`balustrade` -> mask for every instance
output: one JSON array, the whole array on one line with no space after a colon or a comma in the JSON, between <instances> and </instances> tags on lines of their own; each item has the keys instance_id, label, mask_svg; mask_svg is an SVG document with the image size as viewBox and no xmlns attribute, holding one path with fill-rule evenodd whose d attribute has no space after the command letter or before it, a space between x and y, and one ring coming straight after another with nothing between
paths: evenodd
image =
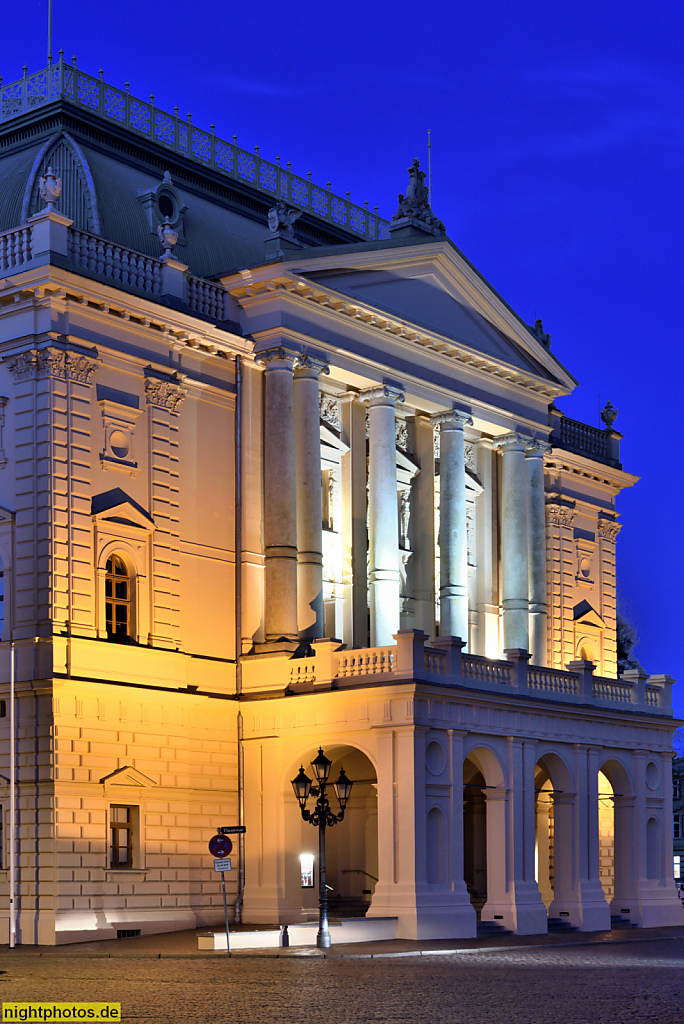
<instances>
[{"instance_id":1,"label":"balustrade","mask_svg":"<svg viewBox=\"0 0 684 1024\"><path fill-rule=\"evenodd\" d=\"M12 269L25 263L32 258L31 235L31 228L27 226L17 228L0 234L0 271Z\"/></svg>"}]
</instances>

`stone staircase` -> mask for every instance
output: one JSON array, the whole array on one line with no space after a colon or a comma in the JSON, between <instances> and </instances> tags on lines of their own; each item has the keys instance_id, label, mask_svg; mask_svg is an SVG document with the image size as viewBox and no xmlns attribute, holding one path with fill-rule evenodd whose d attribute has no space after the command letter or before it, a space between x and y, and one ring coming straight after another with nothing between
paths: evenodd
<instances>
[{"instance_id":1,"label":"stone staircase","mask_svg":"<svg viewBox=\"0 0 684 1024\"><path fill-rule=\"evenodd\" d=\"M353 896L349 897L337 895L330 895L328 898L328 911L330 919L365 918L369 905L369 901L360 896L358 897Z\"/></svg>"},{"instance_id":2,"label":"stone staircase","mask_svg":"<svg viewBox=\"0 0 684 1024\"><path fill-rule=\"evenodd\" d=\"M639 927L636 923L632 923L630 919L622 915L611 915L611 930L624 929L631 929Z\"/></svg>"},{"instance_id":3,"label":"stone staircase","mask_svg":"<svg viewBox=\"0 0 684 1024\"><path fill-rule=\"evenodd\" d=\"M477 937L492 937L512 934L512 932L500 923L495 921L478 921L477 926Z\"/></svg>"},{"instance_id":4,"label":"stone staircase","mask_svg":"<svg viewBox=\"0 0 684 1024\"><path fill-rule=\"evenodd\" d=\"M549 918L547 922L547 929L549 933L565 933L576 932L579 930L577 926L573 926L568 919L558 917L556 918Z\"/></svg>"}]
</instances>

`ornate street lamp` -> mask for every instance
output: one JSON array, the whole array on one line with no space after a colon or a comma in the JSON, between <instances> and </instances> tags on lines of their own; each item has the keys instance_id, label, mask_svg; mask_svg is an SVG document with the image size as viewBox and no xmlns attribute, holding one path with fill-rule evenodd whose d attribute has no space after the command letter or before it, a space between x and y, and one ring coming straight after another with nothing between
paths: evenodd
<instances>
[{"instance_id":1,"label":"ornate street lamp","mask_svg":"<svg viewBox=\"0 0 684 1024\"><path fill-rule=\"evenodd\" d=\"M293 790L298 801L303 819L319 829L319 928L317 936L317 948L328 948L332 945L328 924L328 900L326 882L325 830L343 820L346 806L350 796L353 782L348 779L342 767L337 781L332 785L341 809L338 814L333 813L326 795L330 770L332 763L319 747L318 756L311 762L318 785L313 785L311 780L305 773L302 765L296 778L292 780ZM306 809L306 803L309 795L317 798L313 811Z\"/></svg>"}]
</instances>

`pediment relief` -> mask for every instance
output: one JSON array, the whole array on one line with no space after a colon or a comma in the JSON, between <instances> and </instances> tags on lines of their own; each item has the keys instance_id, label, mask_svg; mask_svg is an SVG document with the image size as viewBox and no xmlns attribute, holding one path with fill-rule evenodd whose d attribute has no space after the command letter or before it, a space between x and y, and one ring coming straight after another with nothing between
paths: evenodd
<instances>
[{"instance_id":1,"label":"pediment relief","mask_svg":"<svg viewBox=\"0 0 684 1024\"><path fill-rule=\"evenodd\" d=\"M131 766L124 766L117 769L100 779L100 783L104 785L133 786L137 787L150 788L158 785L155 781L138 770Z\"/></svg>"},{"instance_id":2,"label":"pediment relief","mask_svg":"<svg viewBox=\"0 0 684 1024\"><path fill-rule=\"evenodd\" d=\"M10 522L13 520L15 513L9 510L2 506L0 506L0 523L5 522Z\"/></svg>"}]
</instances>

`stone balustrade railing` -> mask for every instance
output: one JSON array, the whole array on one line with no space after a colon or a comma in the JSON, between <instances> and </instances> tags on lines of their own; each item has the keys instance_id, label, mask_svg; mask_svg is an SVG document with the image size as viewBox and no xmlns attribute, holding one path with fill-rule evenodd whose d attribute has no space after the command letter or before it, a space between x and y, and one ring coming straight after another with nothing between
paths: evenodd
<instances>
[{"instance_id":1,"label":"stone balustrade railing","mask_svg":"<svg viewBox=\"0 0 684 1024\"><path fill-rule=\"evenodd\" d=\"M190 310L201 316L216 320L224 320L224 301L225 291L221 285L192 275L171 265L167 266L164 259L152 257L116 244L92 233L76 228L65 219L44 211L27 224L0 234L0 273L23 267L36 257L44 257L48 251L64 256L69 264L104 279L156 296L172 295L185 303Z\"/></svg>"},{"instance_id":2,"label":"stone balustrade railing","mask_svg":"<svg viewBox=\"0 0 684 1024\"><path fill-rule=\"evenodd\" d=\"M626 709L647 713L672 715L671 687L674 680L668 676L649 676L637 670L627 672L618 679L595 677L593 663L581 661L571 662L566 671L530 665L528 652L511 650L503 661L462 653L463 643L456 638L439 637L428 644L428 638L419 631L408 629L395 634L396 646L343 650L336 640L313 641L311 656L294 658L288 655L244 658L242 664L243 692L314 692L318 690L341 689L361 685L385 685L413 681L450 687L560 702Z\"/></svg>"},{"instance_id":3,"label":"stone balustrade railing","mask_svg":"<svg viewBox=\"0 0 684 1024\"><path fill-rule=\"evenodd\" d=\"M32 258L32 232L30 226L23 226L0 234L0 272L13 269L22 265Z\"/></svg>"}]
</instances>

